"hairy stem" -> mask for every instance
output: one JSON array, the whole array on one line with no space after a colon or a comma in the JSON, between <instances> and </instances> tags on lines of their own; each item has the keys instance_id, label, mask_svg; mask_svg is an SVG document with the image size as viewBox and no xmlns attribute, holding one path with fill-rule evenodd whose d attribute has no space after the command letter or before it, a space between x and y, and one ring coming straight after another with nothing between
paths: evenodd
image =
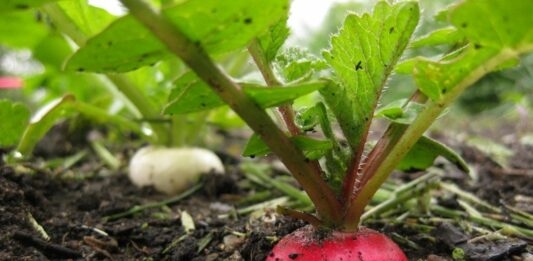
<instances>
[{"instance_id":1,"label":"hairy stem","mask_svg":"<svg viewBox=\"0 0 533 261\"><path fill-rule=\"evenodd\" d=\"M336 198L334 193L322 179L320 175L317 175L309 161L295 145L276 125L264 110L260 108L257 104L241 91L241 87L234 82L214 64L199 42L193 42L164 17L154 10L145 2L141 0L120 0L129 9L131 14L148 28L172 52L179 57L203 80L255 131L288 168L296 179L306 191L315 205L320 217L327 223L340 223L340 205Z\"/></svg>"},{"instance_id":2,"label":"hairy stem","mask_svg":"<svg viewBox=\"0 0 533 261\"><path fill-rule=\"evenodd\" d=\"M403 134L407 128L406 125L391 123L387 129L374 147L363 162L363 166L361 172L363 175L361 178L360 188L364 186L372 176L376 169L387 156ZM409 100L403 105L404 108L411 102L423 103L427 101L427 97L423 94L417 90L413 94ZM357 191L353 197L357 197L358 193Z\"/></svg>"},{"instance_id":3,"label":"hairy stem","mask_svg":"<svg viewBox=\"0 0 533 261\"><path fill-rule=\"evenodd\" d=\"M278 80L274 73L270 64L265 57L264 52L261 47L257 39L254 39L249 46L248 49L268 86L273 87L282 87L282 83ZM278 110L289 132L292 136L301 135L302 133L298 127L295 122L295 114L293 109L290 104L279 106ZM317 175L322 175L322 169L318 161L312 161L311 164Z\"/></svg>"},{"instance_id":4,"label":"hairy stem","mask_svg":"<svg viewBox=\"0 0 533 261\"><path fill-rule=\"evenodd\" d=\"M518 56L516 51L505 49L500 52L475 69L454 87L439 101L433 101L431 100L426 103L426 108L420 113L412 124L407 128L403 134L394 145L383 161L376 169L374 173L367 173L371 177L362 189L356 198L353 199L347 212L345 219L345 230L356 230L365 207L371 199L373 195L418 140L431 125L436 118L439 117L443 110L467 88L489 72L493 70L499 65L509 59Z\"/></svg>"},{"instance_id":5,"label":"hairy stem","mask_svg":"<svg viewBox=\"0 0 533 261\"><path fill-rule=\"evenodd\" d=\"M257 66L262 74L264 79L268 86L273 87L281 87L282 84L276 77L269 62L265 58L264 53L257 39L254 39L249 46L248 49ZM278 109L288 130L293 136L301 134L301 130L296 126L294 118L295 114L293 109L291 105L281 105Z\"/></svg>"}]
</instances>

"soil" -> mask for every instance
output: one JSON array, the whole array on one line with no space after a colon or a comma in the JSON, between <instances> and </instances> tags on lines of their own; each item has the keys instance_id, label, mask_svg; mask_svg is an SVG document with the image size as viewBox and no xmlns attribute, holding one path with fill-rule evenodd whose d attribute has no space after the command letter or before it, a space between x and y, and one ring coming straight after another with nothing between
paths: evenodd
<instances>
[{"instance_id":1,"label":"soil","mask_svg":"<svg viewBox=\"0 0 533 261\"><path fill-rule=\"evenodd\" d=\"M221 152L228 171L226 176L207 176L200 190L176 203L160 208L152 208L127 216L112 220L105 218L123 212L135 206L153 202L159 202L169 197L156 192L153 188L137 188L132 185L123 171L113 172L103 167L93 155L69 170L59 171L30 164L9 167L0 161L0 256L0 260L54 260L63 259L86 260L264 260L277 240L306 224L279 215L269 209L260 215L237 215L235 209L243 206L238 202L247 196L256 193L255 189L238 169L239 160ZM464 257L473 260L532 260L533 243L524 238L509 237L493 239L471 240L480 234L475 231L469 231L456 220L444 219L422 213L418 218L410 217L404 222L391 222L387 219L370 220L365 225L388 235L399 244L411 260L452 260L452 251L458 247L464 248ZM507 172L498 167L491 159L475 149L463 145L457 147L468 162L478 169L479 182L473 182L464 174L446 164L439 164L440 168L446 170L445 180L452 181L497 207L508 205L531 212L531 204L525 201L533 199L533 183L530 176ZM516 170L533 169L533 147L516 146L512 148L518 152L510 164ZM187 232L181 221L182 216L188 214L193 218L195 229ZM50 239L46 240L31 224L32 219L40 224ZM395 174L398 180L411 180L416 174ZM446 206L462 210L454 198ZM429 229L419 229L423 226Z\"/></svg>"}]
</instances>

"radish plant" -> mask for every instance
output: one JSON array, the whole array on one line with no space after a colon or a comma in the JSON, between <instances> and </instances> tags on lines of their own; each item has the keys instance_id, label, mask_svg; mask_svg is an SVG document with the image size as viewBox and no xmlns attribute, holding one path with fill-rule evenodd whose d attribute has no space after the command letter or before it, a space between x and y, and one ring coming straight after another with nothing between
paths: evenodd
<instances>
[{"instance_id":1,"label":"radish plant","mask_svg":"<svg viewBox=\"0 0 533 261\"><path fill-rule=\"evenodd\" d=\"M3 121L0 125L0 129L5 135L0 140L0 147L14 147L10 160L24 158L31 155L36 145L57 122L65 118L81 115L97 123L109 123L120 130L135 133L145 142L149 142L152 146L141 150L133 157L130 166L130 178L135 185L153 185L160 191L172 194L182 191L201 174L209 172L223 173L224 169L221 161L213 152L192 147L199 144L201 135L204 131L208 115L204 113L182 116L168 116L161 113L169 91L169 87L183 71L184 67L177 59L168 59L164 62L152 67L148 67L128 73L124 70L118 69L101 75L86 73L83 69L73 70L64 70L63 66L76 49L84 45L87 40L110 24L116 17L99 8L92 6L85 0L73 1L12 1L0 8L0 34L5 35L0 39L0 43L14 51L30 49L33 57L46 70L35 75L26 76L23 90L33 97L38 96L42 101L37 103L43 107L32 116L24 105L4 100L0 101L0 111ZM22 83L6 77L2 88L20 87ZM92 143L97 153L110 155L103 145ZM181 163L174 160L174 155L181 155L184 159ZM173 162L172 164L158 164L162 161ZM151 90L159 86L162 90ZM116 164L109 164L117 168Z\"/></svg>"},{"instance_id":2,"label":"radish plant","mask_svg":"<svg viewBox=\"0 0 533 261\"><path fill-rule=\"evenodd\" d=\"M436 18L449 23L449 27L439 29L419 39L411 40L419 21L419 8L417 2L403 1L392 4L384 1L378 2L372 12L360 15L348 14L340 31L330 39L330 49L323 51L323 60L296 48L282 48L289 32L286 26L289 4L287 0L226 1L208 0L188 0L174 4L162 3L158 8L143 0L120 0L130 13L114 21L101 32L81 44L65 65L66 70L105 73L125 72L176 56L191 70L177 78L164 111L167 115L177 115L208 110L227 105L244 120L254 132L244 151L244 156L259 156L271 153L277 155L308 195L317 210L314 215L280 207L280 212L306 221L313 225L297 231L281 240L267 260L324 260L329 259L406 260L405 255L392 241L383 235L360 226L360 220L366 206L380 186L394 170L424 169L432 165L436 157L443 156L467 172L464 161L446 146L423 135L428 128L463 91L488 73L517 65L520 55L533 51L533 17L529 14L533 4L519 0L464 0L441 12ZM214 61L229 52L248 51L266 84L243 82L235 79ZM380 97L393 72L412 74L417 90L410 97L381 106ZM431 45L452 45L450 51L433 58L415 57L399 62L407 49ZM318 90L321 100L309 108L292 108L292 100ZM375 144L369 142L370 129L377 118L387 118L389 124ZM324 136L319 139L307 134L319 128ZM337 124L342 132L342 138L334 131ZM331 231L325 234L317 231Z\"/></svg>"}]
</instances>

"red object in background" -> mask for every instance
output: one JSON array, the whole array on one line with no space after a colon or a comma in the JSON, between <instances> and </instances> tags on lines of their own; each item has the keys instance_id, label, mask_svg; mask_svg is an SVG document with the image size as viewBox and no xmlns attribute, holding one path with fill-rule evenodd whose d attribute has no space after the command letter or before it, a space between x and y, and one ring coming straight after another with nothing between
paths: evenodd
<instances>
[{"instance_id":1,"label":"red object in background","mask_svg":"<svg viewBox=\"0 0 533 261\"><path fill-rule=\"evenodd\" d=\"M337 261L341 260L346 261L354 260L375 261L408 261L407 257L395 243L384 235L368 228L360 227L360 231L352 233L334 232L322 238L316 230L310 226L306 226L284 237L274 248L265 261Z\"/></svg>"},{"instance_id":2,"label":"red object in background","mask_svg":"<svg viewBox=\"0 0 533 261\"><path fill-rule=\"evenodd\" d=\"M15 77L0 77L0 89L15 89L22 88L23 84L23 82L21 78Z\"/></svg>"}]
</instances>

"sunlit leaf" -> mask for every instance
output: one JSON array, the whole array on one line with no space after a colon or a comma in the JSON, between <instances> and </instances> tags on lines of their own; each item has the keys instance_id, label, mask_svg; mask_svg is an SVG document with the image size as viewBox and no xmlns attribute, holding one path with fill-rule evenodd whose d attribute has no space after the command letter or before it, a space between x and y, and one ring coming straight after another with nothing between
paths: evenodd
<instances>
[{"instance_id":1,"label":"sunlit leaf","mask_svg":"<svg viewBox=\"0 0 533 261\"><path fill-rule=\"evenodd\" d=\"M72 23L83 32L84 35L90 36L95 34L101 31L105 28L115 19L113 15L109 14L106 10L99 8L89 4L87 0L70 0L68 1L60 1L58 4L61 8L71 20Z\"/></svg>"},{"instance_id":2,"label":"sunlit leaf","mask_svg":"<svg viewBox=\"0 0 533 261\"><path fill-rule=\"evenodd\" d=\"M530 13L533 7L533 2L517 0L497 0L488 2L484 1L469 0L460 3L448 12L449 21L453 24L460 34L464 36L469 42L468 46L458 52L450 59L445 57L442 61L434 61L423 58L413 59L405 69L411 68L420 91L435 101L441 100L457 86L461 86L463 80L468 78L473 72L485 74L491 72L486 69L488 63L494 71L511 66L516 63L517 56L523 53L533 51L533 17Z\"/></svg>"},{"instance_id":3,"label":"sunlit leaf","mask_svg":"<svg viewBox=\"0 0 533 261\"><path fill-rule=\"evenodd\" d=\"M453 27L445 27L447 28L443 28L430 32L430 33L412 41L409 47L412 48L419 48L429 46L439 45L446 44L455 44L463 38L457 29Z\"/></svg>"},{"instance_id":4,"label":"sunlit leaf","mask_svg":"<svg viewBox=\"0 0 533 261\"><path fill-rule=\"evenodd\" d=\"M51 2L56 1L58 0L3 0L1 5L0 6L0 13L2 13L2 16L4 12L12 11L23 10L29 9L34 7L38 7L42 5Z\"/></svg>"},{"instance_id":5,"label":"sunlit leaf","mask_svg":"<svg viewBox=\"0 0 533 261\"><path fill-rule=\"evenodd\" d=\"M279 21L275 24L269 28L267 32L258 38L259 43L264 53L266 61L269 62L273 61L277 54L279 50L289 35L290 32L287 26L287 21L288 17L286 16Z\"/></svg>"},{"instance_id":6,"label":"sunlit leaf","mask_svg":"<svg viewBox=\"0 0 533 261\"><path fill-rule=\"evenodd\" d=\"M292 48L288 48L282 51L276 58L273 63L273 66L277 74L286 82L302 81L310 79L318 72L327 68L327 64L322 60L303 49L294 47Z\"/></svg>"},{"instance_id":7,"label":"sunlit leaf","mask_svg":"<svg viewBox=\"0 0 533 261\"><path fill-rule=\"evenodd\" d=\"M344 134L350 145L354 150L358 147L361 136L366 126L370 121L382 90L394 66L401 56L417 24L419 16L419 8L415 2L402 2L391 6L383 0L377 4L372 15L366 14L359 16L352 14L348 15L340 32L331 39L331 49L324 53L324 57L334 70L338 80L338 84L332 84L321 91L328 105L336 115Z\"/></svg>"},{"instance_id":8,"label":"sunlit leaf","mask_svg":"<svg viewBox=\"0 0 533 261\"><path fill-rule=\"evenodd\" d=\"M40 19L32 9L27 11L21 11L5 13L0 13L0 44L13 48L32 48L40 42L48 33L48 29L43 20Z\"/></svg>"},{"instance_id":9,"label":"sunlit leaf","mask_svg":"<svg viewBox=\"0 0 533 261\"><path fill-rule=\"evenodd\" d=\"M161 11L191 40L199 43L211 54L223 53L237 49L246 47L250 40L264 32L287 12L288 0L260 0L251 5L249 1L241 0L230 1L208 0L189 0ZM102 72L126 72L144 66L152 64L164 58L167 54L167 50L152 33L132 17L128 15L117 20L101 33L88 41L85 46L79 49L68 63L67 68L71 70Z\"/></svg>"},{"instance_id":10,"label":"sunlit leaf","mask_svg":"<svg viewBox=\"0 0 533 261\"><path fill-rule=\"evenodd\" d=\"M81 47L70 59L66 65L66 69L78 71L111 72L125 72L133 70L142 66L153 64L162 59L167 55L165 47L154 37L150 31L146 29L134 18L130 16L126 16L115 21L101 33L88 40L85 46Z\"/></svg>"}]
</instances>

